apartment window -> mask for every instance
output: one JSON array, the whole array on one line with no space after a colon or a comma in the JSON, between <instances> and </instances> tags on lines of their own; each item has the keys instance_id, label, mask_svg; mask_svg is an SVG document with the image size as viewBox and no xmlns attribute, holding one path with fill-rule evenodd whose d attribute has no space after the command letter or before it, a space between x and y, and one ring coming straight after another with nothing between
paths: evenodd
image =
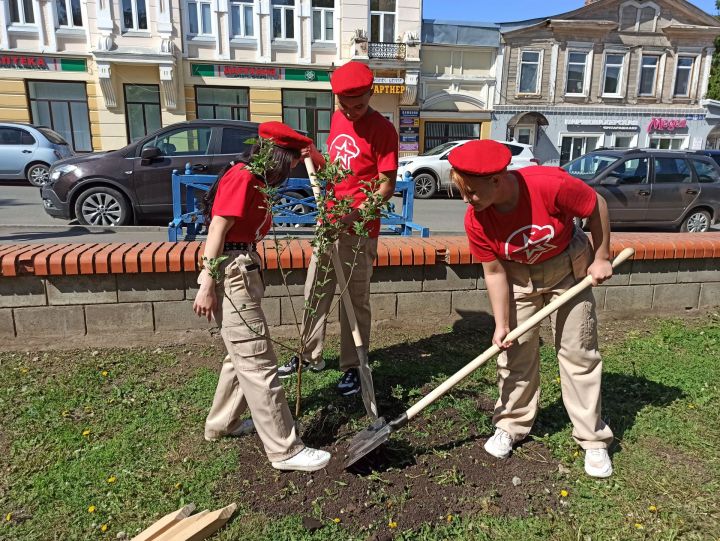
<instances>
[{"instance_id":1,"label":"apartment window","mask_svg":"<svg viewBox=\"0 0 720 541\"><path fill-rule=\"evenodd\" d=\"M128 137L130 142L134 142L148 134L162 128L161 117L160 94L159 85L147 85L125 84L124 89Z\"/></svg>"},{"instance_id":2,"label":"apartment window","mask_svg":"<svg viewBox=\"0 0 720 541\"><path fill-rule=\"evenodd\" d=\"M444 122L425 122L425 128L424 147L425 151L432 149L445 143L461 140L472 139L478 139L480 136L480 123Z\"/></svg>"},{"instance_id":3,"label":"apartment window","mask_svg":"<svg viewBox=\"0 0 720 541\"><path fill-rule=\"evenodd\" d=\"M635 143L636 136L633 134L615 134L614 139L614 147L619 148L631 148L635 146L634 141Z\"/></svg>"},{"instance_id":4,"label":"apartment window","mask_svg":"<svg viewBox=\"0 0 720 541\"><path fill-rule=\"evenodd\" d=\"M124 30L148 30L147 15L146 0L122 0L123 18Z\"/></svg>"},{"instance_id":5,"label":"apartment window","mask_svg":"<svg viewBox=\"0 0 720 541\"><path fill-rule=\"evenodd\" d=\"M58 0L56 6L57 10L58 26L65 27L82 27L83 25L81 7L81 0Z\"/></svg>"},{"instance_id":6,"label":"apartment window","mask_svg":"<svg viewBox=\"0 0 720 541\"><path fill-rule=\"evenodd\" d=\"M214 119L245 120L249 120L249 90L246 88L224 87L196 87L196 106L197 118L202 119Z\"/></svg>"},{"instance_id":7,"label":"apartment window","mask_svg":"<svg viewBox=\"0 0 720 541\"><path fill-rule=\"evenodd\" d=\"M570 94L583 95L585 87L585 78L587 65L588 53L586 52L569 52L568 55L567 78L566 85L566 94Z\"/></svg>"},{"instance_id":8,"label":"apartment window","mask_svg":"<svg viewBox=\"0 0 720 541\"><path fill-rule=\"evenodd\" d=\"M254 25L253 0L232 0L230 3L231 31L233 37L254 37Z\"/></svg>"},{"instance_id":9,"label":"apartment window","mask_svg":"<svg viewBox=\"0 0 720 541\"><path fill-rule=\"evenodd\" d=\"M312 0L312 19L313 41L334 41L334 6L335 0Z\"/></svg>"},{"instance_id":10,"label":"apartment window","mask_svg":"<svg viewBox=\"0 0 720 541\"><path fill-rule=\"evenodd\" d=\"M639 94L641 96L653 96L655 93L655 89L657 74L657 69L659 61L659 57L655 56L643 56L641 60L641 72Z\"/></svg>"},{"instance_id":11,"label":"apartment window","mask_svg":"<svg viewBox=\"0 0 720 541\"><path fill-rule=\"evenodd\" d=\"M333 111L333 102L332 93L328 91L307 91L283 90L282 94L283 112L283 121L293 128L307 132L309 137L313 139L317 147L322 151L326 151L330 127L330 122Z\"/></svg>"},{"instance_id":12,"label":"apartment window","mask_svg":"<svg viewBox=\"0 0 720 541\"><path fill-rule=\"evenodd\" d=\"M12 23L19 24L35 24L35 20L33 6L33 0L9 0L10 8L10 19Z\"/></svg>"},{"instance_id":13,"label":"apartment window","mask_svg":"<svg viewBox=\"0 0 720 541\"><path fill-rule=\"evenodd\" d=\"M525 94L538 94L540 67L540 59L541 53L538 51L521 51L519 87L519 92Z\"/></svg>"},{"instance_id":14,"label":"apartment window","mask_svg":"<svg viewBox=\"0 0 720 541\"><path fill-rule=\"evenodd\" d=\"M535 141L535 126L516 126L514 130L514 140L519 143L533 145Z\"/></svg>"},{"instance_id":15,"label":"apartment window","mask_svg":"<svg viewBox=\"0 0 720 541\"><path fill-rule=\"evenodd\" d=\"M212 27L211 2L192 1L187 3L188 9L189 34L194 35L212 35Z\"/></svg>"},{"instance_id":16,"label":"apartment window","mask_svg":"<svg viewBox=\"0 0 720 541\"><path fill-rule=\"evenodd\" d=\"M687 137L683 136L678 137L668 136L651 136L648 147L655 149L668 150L679 150L687 148Z\"/></svg>"},{"instance_id":17,"label":"apartment window","mask_svg":"<svg viewBox=\"0 0 720 541\"><path fill-rule=\"evenodd\" d=\"M294 0L272 0L272 12L273 38L278 39L294 39Z\"/></svg>"},{"instance_id":18,"label":"apartment window","mask_svg":"<svg viewBox=\"0 0 720 541\"><path fill-rule=\"evenodd\" d=\"M685 97L689 96L690 84L691 77L694 60L692 57L678 57L676 70L674 94L676 96Z\"/></svg>"},{"instance_id":19,"label":"apartment window","mask_svg":"<svg viewBox=\"0 0 720 541\"><path fill-rule=\"evenodd\" d=\"M370 22L370 42L386 42L391 43L395 41L395 32L396 4L395 0L370 0L371 17Z\"/></svg>"},{"instance_id":20,"label":"apartment window","mask_svg":"<svg viewBox=\"0 0 720 541\"><path fill-rule=\"evenodd\" d=\"M560 166L598 148L599 136L563 136L561 143Z\"/></svg>"},{"instance_id":21,"label":"apartment window","mask_svg":"<svg viewBox=\"0 0 720 541\"><path fill-rule=\"evenodd\" d=\"M621 91L623 75L624 55L622 54L607 54L605 58L605 67L603 81L603 90L602 94L606 96L619 96L623 93Z\"/></svg>"},{"instance_id":22,"label":"apartment window","mask_svg":"<svg viewBox=\"0 0 720 541\"><path fill-rule=\"evenodd\" d=\"M74 150L80 152L89 152L93 150L92 145L89 118L88 101L85 83L37 81L27 81L32 123L36 125L47 126L62 136L65 140L69 142Z\"/></svg>"}]
</instances>

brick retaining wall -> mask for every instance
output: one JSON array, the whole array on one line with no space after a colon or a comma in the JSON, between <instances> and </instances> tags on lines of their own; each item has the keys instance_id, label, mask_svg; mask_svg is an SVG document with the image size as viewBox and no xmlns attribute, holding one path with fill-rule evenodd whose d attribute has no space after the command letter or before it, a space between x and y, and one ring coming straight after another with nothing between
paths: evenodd
<instances>
[{"instance_id":1,"label":"brick retaining wall","mask_svg":"<svg viewBox=\"0 0 720 541\"><path fill-rule=\"evenodd\" d=\"M129 338L159 339L193 331L206 335L211 325L195 316L191 309L196 289L197 264L202 253L201 242L153 243L0 245L0 343L17 347L57 340L96 338L119 346ZM381 238L371 290L374 321L445 321L491 311L480 266L469 252L464 236L427 238ZM611 280L594 291L600 311L630 315L647 315L650 310L675 313L720 306L720 233L694 234L615 233L612 245L613 255L630 245L637 250L633 261L624 265ZM267 240L259 249L265 261L267 289L263 305L270 325L281 328L294 324L293 312L277 267L291 270L288 280L295 310L301 310L304 278L312 250L307 241L294 240L277 246ZM338 321L335 313L330 322Z\"/></svg>"}]
</instances>

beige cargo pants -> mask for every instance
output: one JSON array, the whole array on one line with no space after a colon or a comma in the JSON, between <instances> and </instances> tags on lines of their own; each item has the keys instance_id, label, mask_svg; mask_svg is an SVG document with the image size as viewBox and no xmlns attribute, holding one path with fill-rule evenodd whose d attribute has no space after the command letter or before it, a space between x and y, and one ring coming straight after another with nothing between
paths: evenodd
<instances>
[{"instance_id":1,"label":"beige cargo pants","mask_svg":"<svg viewBox=\"0 0 720 541\"><path fill-rule=\"evenodd\" d=\"M249 408L257 432L271 462L281 461L293 456L305 448L297 433L284 391L277 375L277 359L270 341L265 317L261 307L261 301L265 289L260 270L260 256L255 252L233 251L225 254L231 257L223 262L225 281L217 286L218 308L214 314L229 355L223 362L212 406L205 423L205 436L214 438L228 434L239 428L242 422L241 415ZM231 299L232 303L223 295L223 289Z\"/></svg>"},{"instance_id":2,"label":"beige cargo pants","mask_svg":"<svg viewBox=\"0 0 720 541\"><path fill-rule=\"evenodd\" d=\"M594 295L589 287L562 307L550 317L560 371L561 390L564 405L573 425L572 437L584 449L607 448L613 439L612 431L601 418L601 384L602 362L598 348L597 325ZM561 254L542 263L527 265L503 261L512 289L509 326L513 329L585 277L593 256L585 233L577 232L567 250ZM500 395L495 407L493 424L510 434L516 442L522 439L530 432L538 412L540 373L539 331L537 327L518 339L516 343L500 355L497 362Z\"/></svg>"},{"instance_id":3,"label":"beige cargo pants","mask_svg":"<svg viewBox=\"0 0 720 541\"><path fill-rule=\"evenodd\" d=\"M371 322L370 295L370 282L373 272L373 264L377 254L378 239L345 235L341 235L335 243L343 268L361 336L365 347L369 346ZM336 276L329 253L318 259L314 253L307 274L304 291L305 301L314 309L314 313L304 311L302 335L306 337L304 360L312 362L319 361L322 357L326 328L327 316L332 306L337 284ZM341 351L340 356L340 370L345 371L360 365L344 305L340 302ZM355 268L350 271L352 262Z\"/></svg>"}]
</instances>

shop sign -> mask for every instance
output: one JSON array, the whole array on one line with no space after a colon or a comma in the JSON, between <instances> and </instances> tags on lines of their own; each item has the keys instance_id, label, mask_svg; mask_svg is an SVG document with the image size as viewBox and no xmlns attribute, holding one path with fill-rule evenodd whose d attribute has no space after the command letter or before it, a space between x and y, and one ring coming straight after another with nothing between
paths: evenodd
<instances>
[{"instance_id":1,"label":"shop sign","mask_svg":"<svg viewBox=\"0 0 720 541\"><path fill-rule=\"evenodd\" d=\"M264 66L223 65L219 64L191 64L191 72L192 76L201 77L213 77L241 79L281 80L317 82L317 81L330 82L329 72L318 70L309 70Z\"/></svg>"},{"instance_id":2,"label":"shop sign","mask_svg":"<svg viewBox=\"0 0 720 541\"><path fill-rule=\"evenodd\" d=\"M374 92L377 94L403 94L405 91L405 85L388 85L374 84Z\"/></svg>"},{"instance_id":3,"label":"shop sign","mask_svg":"<svg viewBox=\"0 0 720 541\"><path fill-rule=\"evenodd\" d=\"M678 129L682 129L687 128L687 119L666 119L654 117L648 125L647 132L649 133L656 131L666 131L673 132Z\"/></svg>"},{"instance_id":4,"label":"shop sign","mask_svg":"<svg viewBox=\"0 0 720 541\"><path fill-rule=\"evenodd\" d=\"M400 108L400 137L399 150L405 152L419 152L419 109L408 109Z\"/></svg>"},{"instance_id":5,"label":"shop sign","mask_svg":"<svg viewBox=\"0 0 720 541\"><path fill-rule=\"evenodd\" d=\"M393 85L403 85L405 82L403 78L383 77L374 77L374 84Z\"/></svg>"},{"instance_id":6,"label":"shop sign","mask_svg":"<svg viewBox=\"0 0 720 541\"><path fill-rule=\"evenodd\" d=\"M51 71L87 71L87 64L86 59L80 58L67 58L36 56L20 55L0 55L0 69L13 69L28 70Z\"/></svg>"}]
</instances>

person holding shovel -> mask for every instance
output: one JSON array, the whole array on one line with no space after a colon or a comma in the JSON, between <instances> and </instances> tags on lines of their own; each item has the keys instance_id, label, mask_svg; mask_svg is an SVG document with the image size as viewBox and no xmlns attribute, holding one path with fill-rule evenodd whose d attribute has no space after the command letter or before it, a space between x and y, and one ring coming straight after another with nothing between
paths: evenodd
<instances>
[{"instance_id":1,"label":"person holding shovel","mask_svg":"<svg viewBox=\"0 0 720 541\"><path fill-rule=\"evenodd\" d=\"M539 331L537 326L513 343L504 340L509 332L589 274L594 286L610 278L613 272L609 258L610 228L606 202L592 188L558 168L536 166L508 172L511 154L507 147L494 141L470 141L449 153L452 178L469 206L464 220L472 254L481 261L495 322L492 343L504 350L498 359L499 398L492 418L496 433L485 443L485 451L498 458L508 458L514 445L529 434L538 412L539 390ZM585 451L585 472L592 477L609 477L613 470L607 450L613 439L612 431L601 418L601 358L598 350L597 321L592 289L588 287L551 316L559 365L563 401L573 425L573 438ZM587 218L592 240L592 248L585 234L574 226L574 217Z\"/></svg>"},{"instance_id":2,"label":"person holding shovel","mask_svg":"<svg viewBox=\"0 0 720 541\"><path fill-rule=\"evenodd\" d=\"M332 75L331 86L339 107L332 117L328 145L329 156L332 161L339 161L343 168L351 170L351 174L333 187L336 199L351 198L354 210L341 218L348 228L347 233L341 235L335 243L344 272L348 275L348 288L363 344L366 349L369 343L371 318L370 301L370 284L380 228L380 217L366 224L367 237L360 237L352 233L352 225L360 220L360 210L368 197L363 191L367 182L374 183L373 190L386 201L392 197L395 187L398 163L398 135L393 125L369 105L373 92L374 75L368 66L359 62L349 62L336 70ZM328 273L323 285L319 285L318 269L329 264L325 255L319 260L314 254L309 267L304 291L306 302L315 309L303 318L303 333L306 343L302 367L318 371L324 368L322 357L327 316L331 307L337 282L335 272ZM337 386L338 392L345 397L360 393L359 359L345 307L340 304L341 343L340 368L344 373ZM285 378L295 374L301 360L294 355L287 363L279 368L280 377ZM319 153L309 150L304 155L311 156L316 167L324 165Z\"/></svg>"},{"instance_id":3,"label":"person holding shovel","mask_svg":"<svg viewBox=\"0 0 720 541\"><path fill-rule=\"evenodd\" d=\"M228 352L222 367L213 403L205 423L205 439L211 442L223 436L238 436L256 430L261 439L272 467L281 470L315 471L326 466L330 459L330 453L306 447L299 437L281 384L277 376L277 359L274 353L261 303L265 288L261 272L261 260L255 246L268 232L272 224L271 205L263 188L281 186L299 160L302 149L311 145L312 141L280 122L267 122L259 125L259 137L272 140L271 160L263 178L249 170L249 164L261 151L258 143L254 146L247 161L238 163L229 168L210 189L206 198L209 226L203 255L204 267L198 278L199 289L192 307L198 316L216 319ZM243 422L240 417L248 408L253 418ZM217 267L218 258L222 255L228 256Z\"/></svg>"}]
</instances>

